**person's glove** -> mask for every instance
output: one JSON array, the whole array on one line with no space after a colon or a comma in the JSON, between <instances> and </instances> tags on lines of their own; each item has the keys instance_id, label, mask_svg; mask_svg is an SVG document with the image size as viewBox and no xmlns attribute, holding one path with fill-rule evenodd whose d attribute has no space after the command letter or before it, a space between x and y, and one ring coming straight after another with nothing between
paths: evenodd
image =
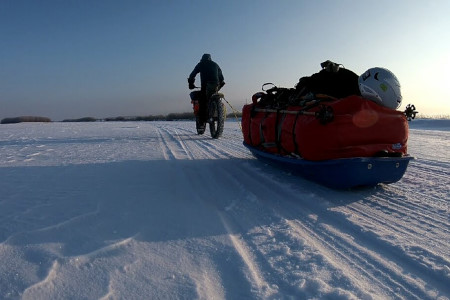
<instances>
[{"instance_id":1,"label":"person's glove","mask_svg":"<svg viewBox=\"0 0 450 300\"><path fill-rule=\"evenodd\" d=\"M190 81L189 85L189 89L191 89L191 90L195 88L195 87L194 83L191 83Z\"/></svg>"}]
</instances>

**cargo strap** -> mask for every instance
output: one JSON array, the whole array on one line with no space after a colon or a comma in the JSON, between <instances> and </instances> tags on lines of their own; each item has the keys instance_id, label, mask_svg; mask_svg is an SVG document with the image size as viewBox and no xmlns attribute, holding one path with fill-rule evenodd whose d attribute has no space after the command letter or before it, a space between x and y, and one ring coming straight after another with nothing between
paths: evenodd
<instances>
[{"instance_id":1,"label":"cargo strap","mask_svg":"<svg viewBox=\"0 0 450 300\"><path fill-rule=\"evenodd\" d=\"M294 152L296 153L300 153L299 150L299 148L296 141L297 135L295 130L297 123L298 120L300 115L298 115L300 114L296 115L295 120L293 124L292 132L293 132L292 136L293 142L295 148Z\"/></svg>"},{"instance_id":2,"label":"cargo strap","mask_svg":"<svg viewBox=\"0 0 450 300\"><path fill-rule=\"evenodd\" d=\"M276 114L282 113L286 114L303 115L307 115L314 116L318 119L319 119L322 124L326 124L330 122L334 119L334 115L332 107L323 105L321 105L319 110L316 112L310 112L302 110L296 111L285 110L267 109L259 108L255 108L254 112L274 113L278 113Z\"/></svg>"},{"instance_id":3,"label":"cargo strap","mask_svg":"<svg viewBox=\"0 0 450 300\"><path fill-rule=\"evenodd\" d=\"M252 116L256 113L265 113L264 117L260 120L259 127L259 146L266 148L270 148L277 147L279 153L282 151L288 153L288 151L282 147L281 140L283 124L287 114L291 114L296 115L292 130L293 134L293 141L296 153L299 153L299 148L296 142L296 137L295 128L300 115L305 115L314 116L324 125L330 122L334 119L334 115L332 107L330 106L323 105L322 102L339 100L337 98L323 94L318 94L314 95L311 95L300 97L302 104L301 102L302 109L295 111L282 109L264 108L258 108L256 103L257 99L254 102L250 115L250 119L248 133L248 137L253 145L251 125L252 123ZM276 113L275 134L275 142L266 142L264 137L262 125L269 115L271 113ZM317 111L313 112L307 111L315 107L320 107ZM280 119L280 114L282 115Z\"/></svg>"}]
</instances>

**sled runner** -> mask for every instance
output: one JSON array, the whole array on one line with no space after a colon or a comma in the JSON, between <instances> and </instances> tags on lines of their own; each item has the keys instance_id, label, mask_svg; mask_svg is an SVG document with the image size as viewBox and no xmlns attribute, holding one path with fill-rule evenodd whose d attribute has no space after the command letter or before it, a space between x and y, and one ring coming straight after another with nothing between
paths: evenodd
<instances>
[{"instance_id":1,"label":"sled runner","mask_svg":"<svg viewBox=\"0 0 450 300\"><path fill-rule=\"evenodd\" d=\"M335 189L345 189L362 186L374 186L380 183L390 184L399 181L403 176L407 168L409 161L414 158L410 156L396 157L360 157L346 158L318 161L309 161L304 159L291 156L282 156L278 154L274 154L263 151L249 145L244 142L244 145L251 151L254 156L263 160L272 165L278 166L297 175Z\"/></svg>"}]
</instances>

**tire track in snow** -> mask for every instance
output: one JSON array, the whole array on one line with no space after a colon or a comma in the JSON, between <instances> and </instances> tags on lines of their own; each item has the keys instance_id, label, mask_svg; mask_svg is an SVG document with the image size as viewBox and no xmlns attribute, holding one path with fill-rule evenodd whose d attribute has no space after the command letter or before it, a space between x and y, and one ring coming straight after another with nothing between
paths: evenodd
<instances>
[{"instance_id":1,"label":"tire track in snow","mask_svg":"<svg viewBox=\"0 0 450 300\"><path fill-rule=\"evenodd\" d=\"M437 178L432 175L423 175L419 169L413 167L409 168L403 179L399 182L392 186L387 186L386 189L392 190L396 195L401 193L408 196L406 199L411 202L420 207L423 207L428 209L432 207L438 207L443 210L447 211L449 210L450 188L450 174L441 178ZM391 188L395 186L395 189Z\"/></svg>"},{"instance_id":2,"label":"tire track in snow","mask_svg":"<svg viewBox=\"0 0 450 300\"><path fill-rule=\"evenodd\" d=\"M353 226L351 221L347 219L345 223L351 224L344 237L348 236L357 237L350 240L351 244L356 241L354 246L350 245L350 248L357 248L361 245L366 245L365 247L368 251L366 257L362 261L370 261L370 258L381 267L376 270L385 270L386 277L386 281L391 286L391 280L395 280L400 286L404 287L405 292L409 292L421 299L429 297L422 291L425 285L420 278L426 273L426 283L443 291L448 290L448 286L446 282L445 269L440 271L430 271L429 265L426 261L420 260L406 252L404 248L390 242L382 240L377 232L368 231L363 234L358 234L357 227L361 227L362 225ZM378 226L383 228L382 232L388 227L395 237L398 234L396 226L389 224L396 222L385 215L380 214L377 219L385 222L379 222ZM331 216L326 218L329 228L340 228L334 219ZM427 259L436 260L438 265L445 262L434 254L430 252ZM368 211L376 214L380 210L368 208ZM393 274L397 274L397 279L390 278ZM332 244L337 243L333 239ZM403 240L399 244L404 245ZM413 234L409 237L415 238ZM419 277L418 281L413 280ZM365 253L361 250L361 254ZM395 266L397 262L399 266Z\"/></svg>"},{"instance_id":3,"label":"tire track in snow","mask_svg":"<svg viewBox=\"0 0 450 300\"><path fill-rule=\"evenodd\" d=\"M424 299L425 295L422 291L405 280L402 273L402 268L380 256L378 251L372 251L370 246L366 244L361 244L354 241L354 236L342 231L341 228L336 229L331 225L321 225L324 229L320 231L305 222L286 220L289 226L310 245L319 251L327 260L332 265L337 269L341 270L356 285L360 285L363 280L364 290L372 290L375 282L379 290L374 294L379 295L383 295L388 291L387 297L392 297L400 293L410 299Z\"/></svg>"},{"instance_id":4,"label":"tire track in snow","mask_svg":"<svg viewBox=\"0 0 450 300\"><path fill-rule=\"evenodd\" d=\"M219 209L214 203L210 201L212 196L220 190L215 188L220 186L220 182L215 182L213 178L217 178L216 171L206 169L193 163L190 168L183 170L185 178L196 178L192 182L192 190L195 191L195 195L192 195L195 200L203 202L205 206L213 207L213 212L217 213L219 219L221 219ZM191 159L211 159L220 158L215 151L211 151L202 141L203 137L192 135L192 137L183 137L183 143L184 147L181 147ZM245 252L245 246L239 243L236 236L229 236L233 245L236 245L236 251L248 265L249 271L251 275L250 281L254 282L256 289L263 288L264 284L264 280L258 275L257 266L252 265L250 254ZM176 134L177 129L173 130L159 127L158 130L161 141L161 145L166 154L165 155L166 159L177 159L176 151L174 151L173 142L176 138ZM195 280L198 284L198 292L206 297L209 292L200 286L207 283L201 278L207 279L203 276L201 266L197 273L192 275ZM208 255L201 255L196 259L207 261L210 259ZM227 223L222 223L226 232L230 229ZM213 293L208 296L214 297ZM222 285L227 285L225 281ZM209 183L205 185L201 183ZM193 133L188 132L189 135Z\"/></svg>"},{"instance_id":5,"label":"tire track in snow","mask_svg":"<svg viewBox=\"0 0 450 300\"><path fill-rule=\"evenodd\" d=\"M254 173L253 176L249 175L248 178L260 177L258 181L252 183L251 186L259 185L259 189L252 191L254 198L262 202L263 206L272 211L268 214L277 216L277 221L274 223L285 224L291 229L285 229L281 231L273 225L270 228L275 241L281 241L292 240L286 244L296 244L305 245L310 249L303 249L303 255L314 256L318 253L327 260L329 261L327 269L332 266L332 270L327 271L333 273L339 270L348 265L343 263L337 265L333 263L334 259L337 255L323 245L323 237L312 233L318 228L308 229L301 229L302 227L307 228L316 226L311 224L305 225L301 225L312 215L322 215L313 207L307 207L307 209L299 212L297 208L291 208L289 213L285 211L284 204L275 204L266 199L276 198L279 197L278 193L283 193L285 199L293 199L297 198L282 186L272 187L268 184L267 179L263 179L261 175L256 177ZM358 272L355 272L355 269L349 270L351 273L345 273L345 276L355 283L355 278L364 278L370 275L365 272L361 272L362 268L357 266ZM273 265L271 272L279 273L279 277L282 279L286 270L275 269ZM303 281L302 286L308 285L313 278L298 278ZM292 236L287 236L284 231L296 233ZM373 278L366 280L368 285ZM297 240L297 244L292 242L293 238ZM303 221L299 224L295 224L301 219ZM271 248L277 248L277 245L272 245ZM255 244L258 251L260 251L259 246ZM359 285L354 283L355 287ZM291 212L296 211L296 213Z\"/></svg>"},{"instance_id":6,"label":"tire track in snow","mask_svg":"<svg viewBox=\"0 0 450 300\"><path fill-rule=\"evenodd\" d=\"M220 158L230 159L231 158L239 158L243 157L242 148L240 149L241 151L231 148L232 144L231 141L215 140L209 139L211 140L200 140L199 142L201 143L205 150L207 152L215 155L215 157Z\"/></svg>"},{"instance_id":7,"label":"tire track in snow","mask_svg":"<svg viewBox=\"0 0 450 300\"><path fill-rule=\"evenodd\" d=\"M245 239L241 234L241 229L237 223L228 218L227 211L231 210L243 191L242 189L233 189L229 192L223 192L230 196L229 202L224 203L219 200L224 198L223 194L216 200L214 196L218 191L223 191L224 187L230 187L235 181L229 179L235 176L235 169L243 164L232 159L226 159L230 162L222 163L220 169L212 169L206 170L202 167L196 168L195 166L187 170L185 176L196 179L193 183L193 190L197 191L196 197L212 210L216 213L236 254L246 266L246 270L242 270L246 275L246 279L253 288L253 293L257 294L259 298L269 298L276 292L267 281L262 271L261 273L259 262L254 256ZM197 149L189 144L188 148L193 156ZM212 144L218 140L211 140ZM233 278L236 279L236 274L233 274ZM227 281L221 284L228 285ZM200 147L208 149L205 145ZM218 177L221 181L215 181ZM222 151L217 151L216 153L222 153Z\"/></svg>"},{"instance_id":8,"label":"tire track in snow","mask_svg":"<svg viewBox=\"0 0 450 300\"><path fill-rule=\"evenodd\" d=\"M294 286L283 280L285 274L278 272L271 264L256 243L250 238L254 235L253 231L267 226L273 222L272 217L271 207L267 207L259 201L257 196L249 192L244 183L236 178L235 173L245 173L248 168L247 164L238 164L240 165L228 166L221 170L222 177L224 185L233 188L239 196L234 199L224 207L219 207L219 212L221 220L229 235L236 250L249 269L253 282L265 298L269 297L274 299L285 298L307 298L308 294ZM264 233L264 236L273 243L270 234ZM248 228L252 228L249 233Z\"/></svg>"},{"instance_id":9,"label":"tire track in snow","mask_svg":"<svg viewBox=\"0 0 450 300\"><path fill-rule=\"evenodd\" d=\"M284 256L291 251L298 251L298 249L291 249L305 244L304 240L309 244L305 247L314 248L315 243L309 243L308 242L317 240L317 236L306 240L304 234L299 236L298 234L293 238L297 240L295 243L292 236L287 236L285 231L295 231L286 216L280 213L280 209L283 204L269 202L271 201L266 199L277 198L276 193L280 186L275 187L267 181L268 179L258 174L247 174L245 177L257 182L248 183L250 187L260 185L260 189L256 191L247 191L247 198L254 200L246 204L255 207L259 214L264 214L261 209L267 211L266 215L271 216L270 225L262 226L263 230L270 233L264 233L262 238L258 233L257 240L253 240L253 236L251 233L246 243L252 247L252 253L258 253L259 265L266 267L261 272L271 274L270 279L279 279L271 282L271 285L280 287L280 291L284 294L300 296L307 298L310 296L307 287L316 285L313 274L307 274L294 280L300 287L290 284L284 280L287 276L291 276L288 265L294 260L300 261L296 264L301 266L299 270L293 270L296 272L304 272L302 263L305 263L301 258L293 259L292 254L288 260ZM302 246L302 255L310 256L313 250L309 250ZM275 256L283 256L282 263L287 265L280 266ZM300 212L301 219L308 218L308 213ZM247 168L243 171L252 173L254 170ZM279 253L280 244L286 249ZM335 273L338 268L331 270L327 270L331 273ZM239 217L235 217L235 222L240 223ZM286 197L292 197L293 195L286 192ZM325 257L330 255L324 255L321 251L320 255ZM281 224L281 231L277 224ZM278 217L273 221L273 216ZM285 229L287 224L290 229ZM265 240L262 244L258 241ZM239 185L239 181L235 184Z\"/></svg>"},{"instance_id":10,"label":"tire track in snow","mask_svg":"<svg viewBox=\"0 0 450 300\"><path fill-rule=\"evenodd\" d=\"M176 140L183 148L185 153L193 159L197 158L202 159L208 158L217 159L244 158L253 158L249 152L242 146L242 142L234 138L228 139L225 138L213 139L206 134L202 135L198 135L194 132L179 125L177 127L165 126L158 126L160 138L167 147L162 147L168 149L164 152L174 154L174 147L170 147L171 143L170 140ZM164 130L164 134L160 132Z\"/></svg>"},{"instance_id":11,"label":"tire track in snow","mask_svg":"<svg viewBox=\"0 0 450 300\"><path fill-rule=\"evenodd\" d=\"M205 156L214 159L231 158L231 156L220 151L218 151L216 146L212 143L203 139L199 139L195 145L203 154L203 158ZM191 147L193 146L192 144Z\"/></svg>"},{"instance_id":12,"label":"tire track in snow","mask_svg":"<svg viewBox=\"0 0 450 300\"><path fill-rule=\"evenodd\" d=\"M385 186L381 195L375 194L371 197L378 200L377 203L385 203L391 207L394 210L401 212L407 212L408 217L420 217L421 222L424 222L431 227L435 227L434 223L438 222L444 230L448 227L449 221L448 217L449 207L447 199L436 199L429 195L413 191L407 192L408 196L405 198L403 191L405 190L397 186ZM429 215L430 209L433 215Z\"/></svg>"},{"instance_id":13,"label":"tire track in snow","mask_svg":"<svg viewBox=\"0 0 450 300\"><path fill-rule=\"evenodd\" d=\"M425 284L420 278L426 274L425 280L427 284L444 291L449 289L446 280L445 269L440 271L431 271L429 263L418 259L408 252L405 252L404 246L400 247L387 241L380 239L378 232L368 231L363 234L358 234L356 226L354 229L350 225L350 231L342 230L332 218L327 217L326 219L330 229L338 229L344 233L343 237L350 236L354 238L348 240L349 249L357 249L361 244L365 247L355 254L361 253L363 256L361 263L373 261L373 264L377 266L376 271L385 270L381 273L385 276L385 281L390 287L394 281L399 287L403 288L406 294L411 293L408 298L414 296L421 299L429 298L423 291ZM388 228L396 236L398 233L394 225L385 226L395 222L385 215L379 215L379 220L384 220L384 222L379 222L378 226L383 228L382 232ZM436 260L438 265L445 262L434 254L429 252L426 260ZM339 245L339 240L332 238L330 246ZM396 274L397 280L391 275ZM405 244L400 239L400 245ZM347 220L345 222L351 224L351 221ZM415 238L413 234L409 237ZM397 289L393 295L399 291ZM419 278L416 282L415 278ZM347 252L344 249L343 253ZM344 246L343 249L348 246Z\"/></svg>"},{"instance_id":14,"label":"tire track in snow","mask_svg":"<svg viewBox=\"0 0 450 300\"><path fill-rule=\"evenodd\" d=\"M432 239L433 235L430 236L429 232L425 230L420 230L416 227L411 231L411 227L404 223L394 217L387 217L381 214L375 215L365 213L365 209L363 205L359 209L348 208L352 213L357 215L357 222L366 228L365 230L376 233L379 238L386 241L386 243L393 244L392 247L399 247L394 244L402 244L403 251L407 251L403 254L416 262L416 264L425 264L430 268L435 269L439 269L439 266L449 265L449 262L442 258L442 254L445 257L444 253L437 254L432 252L441 249L445 249L447 246L447 242L439 239ZM425 261L419 257L413 257L415 256L413 252L420 252L427 255ZM395 232L396 237L394 241L391 232ZM388 234L385 233L386 229L390 230ZM446 275L442 269L442 275ZM426 245L424 246L414 246L416 245Z\"/></svg>"},{"instance_id":15,"label":"tire track in snow","mask_svg":"<svg viewBox=\"0 0 450 300\"><path fill-rule=\"evenodd\" d=\"M310 296L307 292L300 290L295 284L293 285L286 281L286 274L273 266L271 260L273 256L262 250L260 241L264 240L263 244L278 247L277 243L273 241L274 236L271 232L273 228L272 207L268 207L263 203L259 201L257 195L250 193L245 185L246 180L240 181L235 178L236 170L231 167L222 170L223 177L227 186L232 186L235 190L239 191L239 196L228 204L225 208L220 210L222 221L225 225L231 237L234 232L243 232L239 235L239 239L235 241L237 250L252 270L255 270L255 276L267 278L264 281L265 290L269 289L273 299L284 298L307 298ZM248 164L239 164L237 167L244 177L248 170ZM258 242L254 240L256 234ZM248 256L252 259L247 261ZM245 228L252 228L250 231ZM245 251L240 251L240 249L245 249ZM288 258L283 257L284 260Z\"/></svg>"},{"instance_id":16,"label":"tire track in snow","mask_svg":"<svg viewBox=\"0 0 450 300\"><path fill-rule=\"evenodd\" d=\"M172 133L168 129L161 126L157 126L158 134L161 141L160 146L163 152L164 157L166 160L183 159L187 159L192 160L193 158L191 154L187 149L185 144L181 138L180 139L177 132Z\"/></svg>"},{"instance_id":17,"label":"tire track in snow","mask_svg":"<svg viewBox=\"0 0 450 300\"><path fill-rule=\"evenodd\" d=\"M224 217L223 213L219 213L219 216L223 224L234 247L246 265L249 271L251 277L251 281L255 284L258 291L261 291L262 295L261 296L265 298L269 297L275 293L275 291L269 285L258 265L247 244L242 238L236 234L234 234L231 226L228 220Z\"/></svg>"},{"instance_id":18,"label":"tire track in snow","mask_svg":"<svg viewBox=\"0 0 450 300\"><path fill-rule=\"evenodd\" d=\"M386 192L392 192L397 198L390 199L388 200L399 204L399 206L406 206L413 211L417 209L425 211L432 209L431 210L438 214L441 219L445 220L446 215L449 210L449 206L448 199L450 199L450 194L447 193L447 196L441 194L439 195L434 195L430 193L423 191L419 191L411 190L411 186L405 184L404 180L403 182L396 184L392 186L385 186L384 188ZM445 190L448 185L443 185L443 187L437 189ZM405 195L401 198L397 199L400 195ZM450 185L450 181L448 184Z\"/></svg>"},{"instance_id":19,"label":"tire track in snow","mask_svg":"<svg viewBox=\"0 0 450 300\"><path fill-rule=\"evenodd\" d=\"M440 220L442 216L437 214L435 215L429 215L422 213L420 209L414 209L408 208L408 203L404 206L386 199L380 196L369 196L366 200L357 202L345 207L347 211L340 211L345 214L352 213L357 213L358 217L372 228L389 228L391 232L401 233L412 239L423 239L430 230L431 227L442 232L441 236L450 233L448 229L449 223ZM435 241L439 245L443 240L439 239ZM411 230L411 224L414 224L414 230ZM435 224L431 220L436 220ZM441 225L436 227L436 223ZM417 233L421 234L418 237Z\"/></svg>"},{"instance_id":20,"label":"tire track in snow","mask_svg":"<svg viewBox=\"0 0 450 300\"><path fill-rule=\"evenodd\" d=\"M185 152L189 154L192 159L199 158L203 159L208 158L216 159L219 158L224 158L214 149L210 148L211 144L205 141L207 140L211 140L213 139L203 136L197 134L185 129L180 128L182 129L176 128L177 129L169 128L173 131L166 130L168 131L166 133L174 139L176 139L181 143L183 143ZM180 137L180 134L177 133L177 131L183 131L186 133L181 135L184 137Z\"/></svg>"},{"instance_id":21,"label":"tire track in snow","mask_svg":"<svg viewBox=\"0 0 450 300\"><path fill-rule=\"evenodd\" d=\"M450 171L449 173L450 165L443 162L436 162L432 160L421 159L421 160L417 159L413 160L411 166L412 172L417 171L415 172L422 175L416 179L419 181L422 180L427 180L447 182L449 181Z\"/></svg>"},{"instance_id":22,"label":"tire track in snow","mask_svg":"<svg viewBox=\"0 0 450 300\"><path fill-rule=\"evenodd\" d=\"M409 298L427 298L427 295L423 292L420 281L414 281L416 277L420 279L423 272L429 273L427 278L433 286L444 291L448 289L443 278L438 274L431 273L419 262L413 260L409 257L403 257L404 252L400 249L381 240L371 232L361 234L361 228L343 217L318 205L303 201L304 207L293 204L292 200L288 201L282 206L278 205L274 207L270 200L263 200L267 207L273 207L274 212L282 219L297 221L288 223L294 225L293 230L303 228L300 232L306 235L310 241L318 244L325 257L332 257L338 254L346 260L341 265L355 265L351 271L356 273L353 278L365 278L368 285L374 282L379 282L378 289L379 293L383 293L388 289L393 297L400 291ZM260 199L270 199L275 187L268 189L263 180L256 180L250 186L260 185L260 191L254 196ZM337 228L336 233L326 229L319 230L314 222L308 222L308 214L318 215L325 225L321 226L325 229L327 224L332 228ZM291 192L287 189L279 187L278 191L287 199L297 199L296 194ZM353 257L358 258L358 264L353 264L350 258L345 259L348 253ZM346 236L352 237L356 242L351 242L351 239L342 238ZM400 262L400 266L396 266L395 262ZM281 195L273 195L275 199ZM367 269L373 272L367 273ZM391 274L396 274L395 278Z\"/></svg>"},{"instance_id":23,"label":"tire track in snow","mask_svg":"<svg viewBox=\"0 0 450 300\"><path fill-rule=\"evenodd\" d=\"M218 139L212 139L208 134L207 130L204 135L198 135L190 130L182 127L178 127L177 129L184 132L190 136L191 135L198 138L191 138L189 141L188 146L193 153L197 153L199 151L194 151L194 149L200 149L201 153L214 158L239 158L243 157L248 158L252 157L248 151L242 147L242 140L238 140L233 136L223 136ZM227 133L226 126L224 133Z\"/></svg>"}]
</instances>

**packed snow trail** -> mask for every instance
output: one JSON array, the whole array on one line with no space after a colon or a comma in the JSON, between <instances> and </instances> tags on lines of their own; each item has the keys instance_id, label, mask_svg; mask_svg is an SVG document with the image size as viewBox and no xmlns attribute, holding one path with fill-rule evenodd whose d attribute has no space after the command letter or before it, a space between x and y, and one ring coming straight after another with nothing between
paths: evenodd
<instances>
[{"instance_id":1,"label":"packed snow trail","mask_svg":"<svg viewBox=\"0 0 450 300\"><path fill-rule=\"evenodd\" d=\"M402 180L395 184L343 191L332 190L290 174L255 159L242 144L238 123L227 121L222 139L211 139L207 132L202 136L196 135L194 122L107 122L103 123L2 124L0 132L0 250L0 299L45 299L78 298L101 299L356 299L450 299L449 205L450 191L450 158L447 150L450 145L450 126L435 129L425 126L411 129L408 152L415 157Z\"/></svg>"}]
</instances>

